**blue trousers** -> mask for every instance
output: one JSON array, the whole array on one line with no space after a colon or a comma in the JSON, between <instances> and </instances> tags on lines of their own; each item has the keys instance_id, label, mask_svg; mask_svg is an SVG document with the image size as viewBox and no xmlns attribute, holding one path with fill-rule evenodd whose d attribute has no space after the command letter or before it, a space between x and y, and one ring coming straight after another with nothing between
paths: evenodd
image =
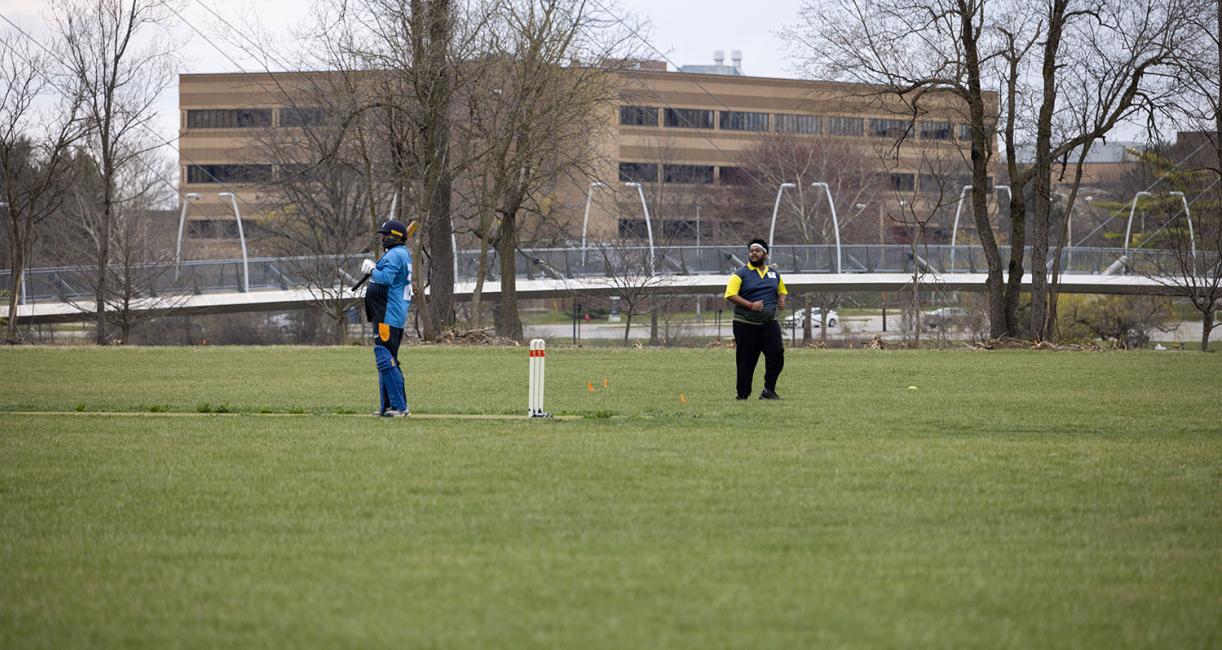
<instances>
[{"instance_id":1,"label":"blue trousers","mask_svg":"<svg viewBox=\"0 0 1222 650\"><path fill-rule=\"evenodd\" d=\"M405 391L405 382L397 356L403 332L402 328L392 327L384 323L378 323L374 343L375 360L379 378L380 410L394 409L401 411L408 411Z\"/></svg>"}]
</instances>

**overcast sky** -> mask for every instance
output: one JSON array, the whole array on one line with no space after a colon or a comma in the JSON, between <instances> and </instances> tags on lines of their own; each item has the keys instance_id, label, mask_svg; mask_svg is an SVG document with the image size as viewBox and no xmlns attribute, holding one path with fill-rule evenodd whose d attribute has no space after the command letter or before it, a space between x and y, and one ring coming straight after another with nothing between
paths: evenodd
<instances>
[{"instance_id":1,"label":"overcast sky","mask_svg":"<svg viewBox=\"0 0 1222 650\"><path fill-rule=\"evenodd\" d=\"M793 76L787 67L785 45L775 32L795 20L801 0L769 0L753 3L723 0L617 0L624 14L633 14L649 22L648 46L638 43L651 56L651 45L676 64L712 64L713 50L743 50L743 69L749 75L781 77ZM171 38L180 44L180 72L262 71L262 64L224 41L223 35L231 32L225 21L242 31L241 36L269 43L273 51L288 52L295 47L292 35L308 17L302 7L313 5L307 0L178 0L178 12L182 17L173 16L169 31ZM0 0L0 13L45 43L50 31L46 23L56 0ZM161 131L167 141L176 137L178 126L176 85L167 91L159 104ZM0 29L11 29L5 24L0 24Z\"/></svg>"}]
</instances>

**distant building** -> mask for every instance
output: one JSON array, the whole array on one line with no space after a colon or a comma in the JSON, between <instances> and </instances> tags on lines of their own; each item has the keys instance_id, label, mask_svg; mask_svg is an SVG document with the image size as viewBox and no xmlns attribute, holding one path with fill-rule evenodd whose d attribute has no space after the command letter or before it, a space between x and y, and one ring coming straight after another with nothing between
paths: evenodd
<instances>
[{"instance_id":1,"label":"distant building","mask_svg":"<svg viewBox=\"0 0 1222 650\"><path fill-rule=\"evenodd\" d=\"M1106 186L1119 182L1124 173L1131 170L1140 163L1140 155L1147 145L1143 143L1128 141L1114 141L1110 142L1097 142L1091 146L1083 163L1082 186ZM1072 184L1074 176L1074 169L1081 154L1080 146L1054 162L1053 176L1055 184ZM1035 161L1034 145L1021 145L1016 148L1016 160L1021 165L1033 165Z\"/></svg>"},{"instance_id":2,"label":"distant building","mask_svg":"<svg viewBox=\"0 0 1222 650\"><path fill-rule=\"evenodd\" d=\"M643 213L637 193L625 190L624 183L641 182L650 201L654 230L676 240L741 238L744 228L761 233L757 223L743 224L751 216L732 214L726 197L742 190L741 155L771 134L784 133L799 137L826 137L853 143L877 158L883 189L901 195L930 189L934 179L922 177L921 158L936 150L959 161L951 186L956 197L961 186L969 182L970 145L965 104L948 92L929 95L922 104L924 113L914 120L911 107L867 85L748 76L743 71L741 53L734 51L729 65L718 51L712 65L684 66L673 72L661 61L638 61L616 76L621 101L606 113L613 122L609 137L598 143L602 161L594 175L615 193L598 197L590 214L590 235L643 236ZM287 99L314 73L180 74L180 196L199 195L189 207L190 232L204 238L225 231L233 213L228 200L217 196L218 192L235 191L243 200L243 219L259 220L260 182L278 172L271 163L257 159L257 134L268 129L294 128L313 118L305 108L290 109ZM580 229L588 188L584 181L559 189L551 207L553 221L570 224L572 233ZM986 92L989 114L996 115L998 95ZM894 142L906 133L902 146Z\"/></svg>"}]
</instances>

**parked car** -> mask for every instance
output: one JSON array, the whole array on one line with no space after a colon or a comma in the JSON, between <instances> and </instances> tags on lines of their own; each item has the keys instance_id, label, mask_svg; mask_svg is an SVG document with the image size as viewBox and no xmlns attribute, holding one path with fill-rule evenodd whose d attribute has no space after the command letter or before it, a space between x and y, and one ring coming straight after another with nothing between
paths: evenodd
<instances>
[{"instance_id":1,"label":"parked car","mask_svg":"<svg viewBox=\"0 0 1222 650\"><path fill-rule=\"evenodd\" d=\"M799 310L790 313L783 321L784 327L802 326L803 312ZM821 327L821 309L817 307L809 308L812 328L817 328ZM838 313L834 310L829 310L827 317L827 323L829 328L836 327L839 320Z\"/></svg>"},{"instance_id":2,"label":"parked car","mask_svg":"<svg viewBox=\"0 0 1222 650\"><path fill-rule=\"evenodd\" d=\"M958 307L943 307L929 311L924 314L924 319L925 325L929 328L934 329L963 322L968 317L969 313L966 309Z\"/></svg>"}]
</instances>

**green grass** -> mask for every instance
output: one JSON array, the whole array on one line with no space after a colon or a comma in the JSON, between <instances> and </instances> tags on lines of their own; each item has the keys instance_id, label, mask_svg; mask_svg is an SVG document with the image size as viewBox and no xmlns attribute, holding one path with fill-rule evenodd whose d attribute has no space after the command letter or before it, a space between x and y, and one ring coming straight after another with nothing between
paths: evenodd
<instances>
[{"instance_id":1,"label":"green grass","mask_svg":"<svg viewBox=\"0 0 1222 650\"><path fill-rule=\"evenodd\" d=\"M370 350L351 348L0 349L0 458L0 648L107 647L782 647L941 648L1217 647L1222 638L1222 433L1222 354L790 351L780 386L785 402L733 402L731 350L552 350L548 358L548 410L587 417L565 421L418 419L388 421L344 414L371 411L375 385ZM403 350L412 407L416 413L520 414L525 402L526 350L422 347Z\"/></svg>"}]
</instances>

